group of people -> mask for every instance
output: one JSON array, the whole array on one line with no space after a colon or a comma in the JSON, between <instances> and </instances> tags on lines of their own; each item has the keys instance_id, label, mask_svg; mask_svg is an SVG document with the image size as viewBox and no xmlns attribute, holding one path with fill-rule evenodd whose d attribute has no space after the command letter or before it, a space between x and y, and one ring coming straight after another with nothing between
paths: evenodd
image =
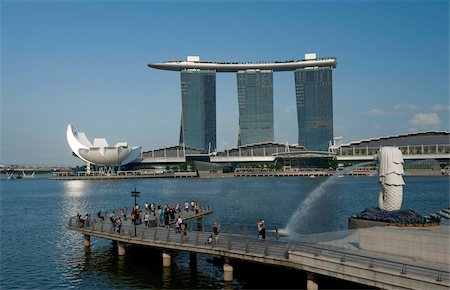
<instances>
[{"instance_id":1,"label":"group of people","mask_svg":"<svg viewBox=\"0 0 450 290\"><path fill-rule=\"evenodd\" d=\"M214 242L217 244L219 241L219 234L220 224L216 223L214 223L212 227L213 232L214 233L210 235L205 243L206 244L210 244ZM258 238L264 240L266 237L266 228L265 221L262 219L260 219L257 224L258 234ZM278 232L277 227L276 230Z\"/></svg>"},{"instance_id":2,"label":"group of people","mask_svg":"<svg viewBox=\"0 0 450 290\"><path fill-rule=\"evenodd\" d=\"M180 214L182 210L182 206L178 203L175 205L170 205L166 204L162 205L157 205L153 203L145 202L142 211L139 204L137 204L133 207L129 218L133 225L140 225L144 223L146 227L163 225L167 228L169 228L171 224L175 222L175 228L177 233L183 232L186 228L186 224L181 220ZM127 220L127 215L128 209L126 207L119 209L119 214L117 217L115 211L108 215L115 231L116 226L121 226L123 222ZM189 202L187 200L184 205L185 212L194 211L198 214L199 210L198 202L193 201ZM97 219L101 221L105 221L106 212L99 211L97 214ZM82 224L84 217L77 215L78 222Z\"/></svg>"},{"instance_id":3,"label":"group of people","mask_svg":"<svg viewBox=\"0 0 450 290\"><path fill-rule=\"evenodd\" d=\"M185 201L184 206L185 212L188 212L190 207L191 211L195 211L196 214L198 214L199 210L198 205L199 204L193 201L191 201L190 205L189 203L188 201ZM178 204L177 206L179 206Z\"/></svg>"},{"instance_id":4,"label":"group of people","mask_svg":"<svg viewBox=\"0 0 450 290\"><path fill-rule=\"evenodd\" d=\"M110 215L109 214L109 219L112 225L113 231L117 231L119 234L121 232L121 228L122 228L123 221L121 216L116 216L115 211L112 211ZM102 213L100 211L97 215L103 217ZM117 230L116 229L117 226Z\"/></svg>"},{"instance_id":5,"label":"group of people","mask_svg":"<svg viewBox=\"0 0 450 290\"><path fill-rule=\"evenodd\" d=\"M82 214L77 214L77 222L76 226L79 228L81 228L89 225L90 223L90 214L86 214L85 216L80 215Z\"/></svg>"},{"instance_id":6,"label":"group of people","mask_svg":"<svg viewBox=\"0 0 450 290\"><path fill-rule=\"evenodd\" d=\"M180 214L182 210L180 204L177 204L173 206L169 206L168 204L155 206L156 204L145 202L145 213L139 209L141 208L137 203L132 209L130 218L133 225L138 225L142 224L142 217L144 220L145 226L157 226L158 224L152 224L152 221L156 222L157 219L160 225L161 223L167 228L169 228L171 223L175 220L175 232L186 236L187 226L181 217ZM115 231L118 227L117 232L120 232L123 222L127 220L127 208L120 208L120 216L116 216L114 211L108 216ZM214 241L218 243L220 224L214 223L212 227L213 232L208 238L205 244L210 244ZM266 227L264 219L261 219L257 222L258 238L264 240L266 237ZM195 211L197 215L199 210L197 202L192 201L190 204L187 200L184 204L184 212ZM86 220L89 220L89 215L83 216L79 214L77 216L77 224L79 227L83 227ZM103 214L100 210L97 214L97 218L102 221L106 220ZM278 230L276 227L277 237L278 235ZM179 217L175 217L177 213Z\"/></svg>"}]
</instances>

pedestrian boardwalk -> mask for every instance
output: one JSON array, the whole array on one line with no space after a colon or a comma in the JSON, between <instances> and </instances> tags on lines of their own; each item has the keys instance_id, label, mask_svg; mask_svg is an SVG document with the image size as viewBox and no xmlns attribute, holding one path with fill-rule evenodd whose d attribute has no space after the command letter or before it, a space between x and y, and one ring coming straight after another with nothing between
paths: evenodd
<instances>
[{"instance_id":1,"label":"pedestrian boardwalk","mask_svg":"<svg viewBox=\"0 0 450 290\"><path fill-rule=\"evenodd\" d=\"M334 247L332 244L310 243L289 243L276 235L263 240L259 239L253 232L250 236L246 229L242 230L232 226L222 226L217 240L213 239L211 243L207 243L208 238L213 234L212 229L194 221L212 212L212 207L205 205L201 205L198 214L192 211L180 213L184 221L190 220L185 235L176 232L174 228L136 226L128 224L123 225L120 232L115 231L110 221L91 220L81 226L74 217L69 220L68 230L75 231L84 234L85 240L90 241L90 237L95 237L113 240L119 243L119 254L125 254L125 245L129 244L145 246L162 249L165 253L177 251L206 254L224 257L227 264L232 264L231 260L239 260L303 270L309 273L320 274L384 289L448 289L450 285L449 279L450 271L447 265L420 262L405 258L389 256L367 251Z\"/></svg>"}]
</instances>

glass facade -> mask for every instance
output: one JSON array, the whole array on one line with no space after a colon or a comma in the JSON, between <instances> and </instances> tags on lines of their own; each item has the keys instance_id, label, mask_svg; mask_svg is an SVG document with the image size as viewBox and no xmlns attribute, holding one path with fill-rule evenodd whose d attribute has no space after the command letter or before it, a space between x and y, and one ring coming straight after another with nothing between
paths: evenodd
<instances>
[{"instance_id":1,"label":"glass facade","mask_svg":"<svg viewBox=\"0 0 450 290\"><path fill-rule=\"evenodd\" d=\"M295 79L298 126L298 142L308 150L315 151L328 151L329 142L333 140L333 116L332 93L332 68L306 68L304 69L298 69L294 71Z\"/></svg>"},{"instance_id":2,"label":"glass facade","mask_svg":"<svg viewBox=\"0 0 450 290\"><path fill-rule=\"evenodd\" d=\"M183 70L181 76L182 113L180 131L180 144L184 143L186 147L196 149L206 153L216 151L216 72L204 70Z\"/></svg>"},{"instance_id":3,"label":"glass facade","mask_svg":"<svg viewBox=\"0 0 450 290\"><path fill-rule=\"evenodd\" d=\"M274 137L273 99L273 72L270 70L247 70L237 72L238 101L239 109L239 123L238 146L255 143L273 141Z\"/></svg>"}]
</instances>

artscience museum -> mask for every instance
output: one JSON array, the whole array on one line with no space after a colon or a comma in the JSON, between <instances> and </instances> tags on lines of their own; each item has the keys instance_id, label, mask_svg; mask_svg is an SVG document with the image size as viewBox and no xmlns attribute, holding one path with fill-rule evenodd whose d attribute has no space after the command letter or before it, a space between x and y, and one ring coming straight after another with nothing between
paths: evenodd
<instances>
[{"instance_id":1,"label":"artscience museum","mask_svg":"<svg viewBox=\"0 0 450 290\"><path fill-rule=\"evenodd\" d=\"M72 125L70 123L67 128L67 141L73 153L87 164L87 170L89 171L91 165L93 165L111 171L115 167L120 168L121 165L125 165L136 160L141 155L142 146L129 147L127 142L119 142L112 146L109 145L105 138L95 138L92 144L83 132L75 132Z\"/></svg>"}]
</instances>

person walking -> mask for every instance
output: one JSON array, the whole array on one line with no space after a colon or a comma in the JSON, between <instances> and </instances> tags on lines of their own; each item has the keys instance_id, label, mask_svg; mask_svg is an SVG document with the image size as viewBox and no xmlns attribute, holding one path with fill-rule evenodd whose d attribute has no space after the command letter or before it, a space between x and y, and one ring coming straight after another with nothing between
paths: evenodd
<instances>
[{"instance_id":1,"label":"person walking","mask_svg":"<svg viewBox=\"0 0 450 290\"><path fill-rule=\"evenodd\" d=\"M148 227L149 225L149 214L147 211L144 216L144 219L145 227Z\"/></svg>"},{"instance_id":2,"label":"person walking","mask_svg":"<svg viewBox=\"0 0 450 290\"><path fill-rule=\"evenodd\" d=\"M117 232L120 234L121 233L122 221L121 217L118 217L117 222L116 221L118 229Z\"/></svg>"},{"instance_id":3,"label":"person walking","mask_svg":"<svg viewBox=\"0 0 450 290\"><path fill-rule=\"evenodd\" d=\"M261 222L261 233L262 239L265 239L266 233L265 223L263 219Z\"/></svg>"},{"instance_id":4,"label":"person walking","mask_svg":"<svg viewBox=\"0 0 450 290\"><path fill-rule=\"evenodd\" d=\"M213 232L215 240L215 241L218 245L219 241L219 234L220 224L214 223L213 226Z\"/></svg>"},{"instance_id":5,"label":"person walking","mask_svg":"<svg viewBox=\"0 0 450 290\"><path fill-rule=\"evenodd\" d=\"M187 240L187 225L185 223L181 223L180 225L182 237L182 243L186 242Z\"/></svg>"},{"instance_id":6,"label":"person walking","mask_svg":"<svg viewBox=\"0 0 450 290\"><path fill-rule=\"evenodd\" d=\"M262 220L259 220L257 224L258 234L258 238L261 239L262 239Z\"/></svg>"}]
</instances>

